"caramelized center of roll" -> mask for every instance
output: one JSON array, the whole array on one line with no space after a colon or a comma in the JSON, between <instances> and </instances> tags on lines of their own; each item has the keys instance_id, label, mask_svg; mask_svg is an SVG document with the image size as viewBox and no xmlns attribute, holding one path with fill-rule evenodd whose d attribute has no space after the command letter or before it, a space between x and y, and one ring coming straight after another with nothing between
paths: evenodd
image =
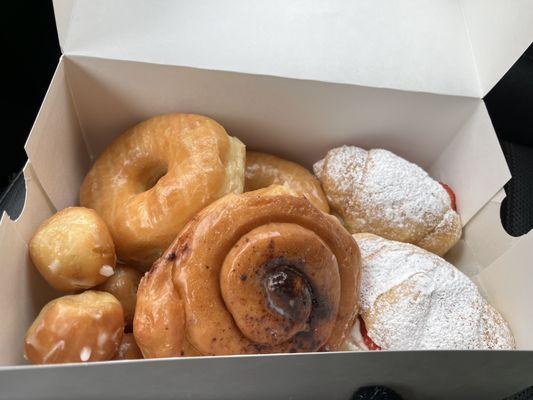
<instances>
[{"instance_id":1,"label":"caramelized center of roll","mask_svg":"<svg viewBox=\"0 0 533 400\"><path fill-rule=\"evenodd\" d=\"M227 255L222 266L220 281L223 299L235 322L244 336L256 343L274 345L282 343L297 335L298 350L311 349L315 345L306 341L325 342L331 333L338 309L340 294L340 280L336 258L329 248L316 233L299 225L291 223L268 223L254 229L240 238Z\"/></svg>"}]
</instances>

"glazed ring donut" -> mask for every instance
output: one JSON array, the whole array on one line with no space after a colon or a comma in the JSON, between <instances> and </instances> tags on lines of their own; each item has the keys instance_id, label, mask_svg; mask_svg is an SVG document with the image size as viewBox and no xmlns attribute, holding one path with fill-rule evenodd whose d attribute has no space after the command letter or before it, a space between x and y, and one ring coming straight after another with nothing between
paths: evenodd
<instances>
[{"instance_id":1,"label":"glazed ring donut","mask_svg":"<svg viewBox=\"0 0 533 400\"><path fill-rule=\"evenodd\" d=\"M151 118L131 128L112 143L99 157L85 178L80 191L80 201L82 205L95 209L107 223L113 238L119 259L138 267L149 267L164 251L187 222L200 210L215 200L230 192L241 193L243 189L245 153L244 146L238 139L228 136L223 127L213 120L204 116L178 113Z\"/></svg>"},{"instance_id":2,"label":"glazed ring donut","mask_svg":"<svg viewBox=\"0 0 533 400\"><path fill-rule=\"evenodd\" d=\"M118 300L108 293L89 290L80 294L64 296L51 301L43 308L28 330L24 342L25 355L29 361L35 364L97 361L103 361L112 359L118 351L123 336L124 323L122 307Z\"/></svg>"},{"instance_id":3,"label":"glazed ring donut","mask_svg":"<svg viewBox=\"0 0 533 400\"><path fill-rule=\"evenodd\" d=\"M139 286L137 308L134 323L134 336L145 357L164 357L181 355L188 342L202 355L302 352L338 349L356 316L360 257L356 243L335 218L319 211L306 199L289 195L263 195L250 192L240 195L228 195L203 210L185 227L176 240L143 278Z\"/></svg>"},{"instance_id":4,"label":"glazed ring donut","mask_svg":"<svg viewBox=\"0 0 533 400\"><path fill-rule=\"evenodd\" d=\"M294 191L297 195L306 197L314 206L325 213L329 213L329 206L325 195L317 178L310 173L307 169L293 162L282 159L275 156L259 152L247 151L246 156L245 187L245 192L251 191L267 187L271 185L285 185Z\"/></svg>"}]
</instances>

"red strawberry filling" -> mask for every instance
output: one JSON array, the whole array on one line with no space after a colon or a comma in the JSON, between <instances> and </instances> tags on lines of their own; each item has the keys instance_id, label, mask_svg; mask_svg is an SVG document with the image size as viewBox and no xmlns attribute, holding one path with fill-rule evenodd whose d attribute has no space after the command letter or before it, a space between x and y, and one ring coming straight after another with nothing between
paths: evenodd
<instances>
[{"instance_id":1,"label":"red strawberry filling","mask_svg":"<svg viewBox=\"0 0 533 400\"><path fill-rule=\"evenodd\" d=\"M456 198L455 194L451 188L448 185L441 182L439 182L441 185L447 192L450 198L451 204L451 208L455 211L457 211L456 202Z\"/></svg>"},{"instance_id":2,"label":"red strawberry filling","mask_svg":"<svg viewBox=\"0 0 533 400\"><path fill-rule=\"evenodd\" d=\"M359 316L360 327L360 331L363 338L365 344L369 350L381 350L381 347L375 344L372 339L368 336L368 333L363 319Z\"/></svg>"}]
</instances>

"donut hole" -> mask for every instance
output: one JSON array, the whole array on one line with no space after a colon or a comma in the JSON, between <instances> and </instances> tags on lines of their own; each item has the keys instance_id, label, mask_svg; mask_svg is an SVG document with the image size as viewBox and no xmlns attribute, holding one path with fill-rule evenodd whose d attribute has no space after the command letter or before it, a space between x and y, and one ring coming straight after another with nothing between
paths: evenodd
<instances>
[{"instance_id":1,"label":"donut hole","mask_svg":"<svg viewBox=\"0 0 533 400\"><path fill-rule=\"evenodd\" d=\"M150 162L145 165L140 174L140 192L144 192L149 190L156 186L160 179L166 175L168 171L167 163L161 160L155 160L157 161Z\"/></svg>"}]
</instances>

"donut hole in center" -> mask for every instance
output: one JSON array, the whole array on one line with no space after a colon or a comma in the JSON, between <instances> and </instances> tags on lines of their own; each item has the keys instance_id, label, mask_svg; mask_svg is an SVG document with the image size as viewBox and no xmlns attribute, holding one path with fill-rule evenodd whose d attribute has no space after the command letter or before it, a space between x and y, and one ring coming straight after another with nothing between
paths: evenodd
<instances>
[{"instance_id":1,"label":"donut hole in center","mask_svg":"<svg viewBox=\"0 0 533 400\"><path fill-rule=\"evenodd\" d=\"M167 163L161 160L155 160L148 163L142 168L140 175L140 183L141 183L139 192L144 192L149 190L153 188L159 181L163 177L167 174L168 170Z\"/></svg>"}]
</instances>

